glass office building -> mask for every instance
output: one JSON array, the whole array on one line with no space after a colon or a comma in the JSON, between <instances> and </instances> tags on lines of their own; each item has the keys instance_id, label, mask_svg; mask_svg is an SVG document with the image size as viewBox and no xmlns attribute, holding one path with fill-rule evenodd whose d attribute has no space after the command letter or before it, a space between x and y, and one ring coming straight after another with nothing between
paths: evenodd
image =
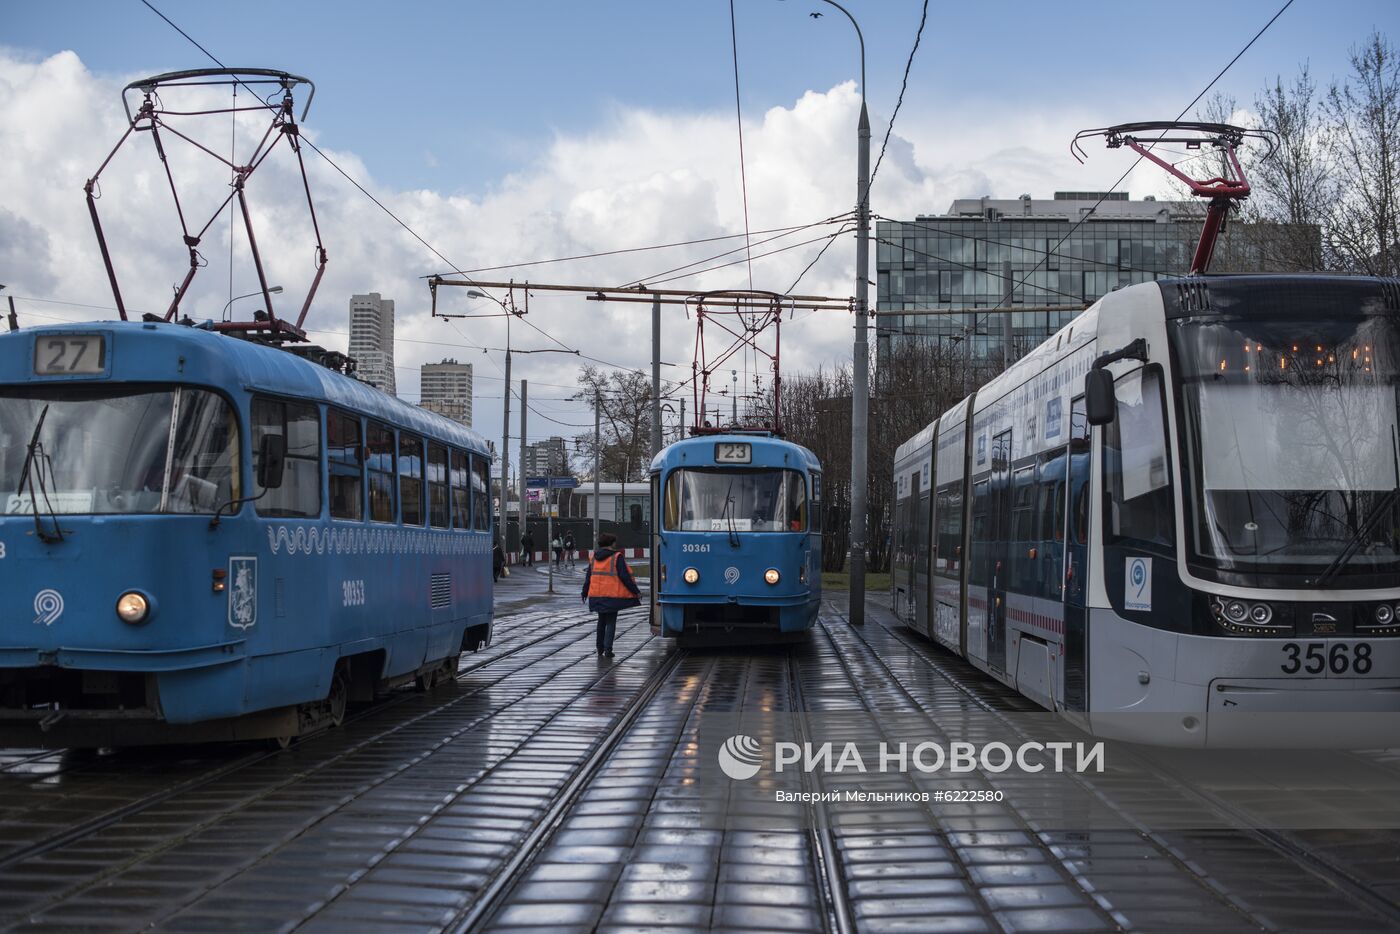
<instances>
[{"instance_id":1,"label":"glass office building","mask_svg":"<svg viewBox=\"0 0 1400 934\"><path fill-rule=\"evenodd\" d=\"M966 313L879 316L878 345L881 362L888 360L891 343L903 340L946 341L976 358L1000 360L1009 325L1010 360L1025 354L1073 318L1083 307L1116 288L1186 271L1201 227L1201 207L1193 203L1129 199L1127 193L1057 192L1053 200L981 198L955 201L946 215L917 216L911 221L880 220L877 224L877 311L969 309ZM999 305L1013 309L1010 314L976 313ZM1049 306L1071 306L1065 310L1040 310ZM1012 295L1003 304L1009 282Z\"/></svg>"}]
</instances>

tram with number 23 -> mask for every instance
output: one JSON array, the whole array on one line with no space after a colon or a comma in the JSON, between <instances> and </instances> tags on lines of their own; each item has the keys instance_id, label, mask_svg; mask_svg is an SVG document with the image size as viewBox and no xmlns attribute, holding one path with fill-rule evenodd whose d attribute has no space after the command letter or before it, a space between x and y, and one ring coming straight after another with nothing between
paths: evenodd
<instances>
[{"instance_id":1,"label":"tram with number 23","mask_svg":"<svg viewBox=\"0 0 1400 934\"><path fill-rule=\"evenodd\" d=\"M790 641L806 637L815 620L821 600L821 474L819 462L810 450L765 432L704 433L672 444L660 452L651 464L652 515L660 518L653 528L651 608L654 629L687 645L744 644Z\"/></svg>"}]
</instances>

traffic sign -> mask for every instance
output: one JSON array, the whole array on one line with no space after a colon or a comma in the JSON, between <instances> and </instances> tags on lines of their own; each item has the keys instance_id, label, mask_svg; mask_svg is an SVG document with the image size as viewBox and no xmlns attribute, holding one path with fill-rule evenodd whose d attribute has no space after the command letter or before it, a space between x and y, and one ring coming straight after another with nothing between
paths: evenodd
<instances>
[{"instance_id":1,"label":"traffic sign","mask_svg":"<svg viewBox=\"0 0 1400 934\"><path fill-rule=\"evenodd\" d=\"M580 485L576 477L527 477L526 484L527 488L536 489L574 489Z\"/></svg>"}]
</instances>

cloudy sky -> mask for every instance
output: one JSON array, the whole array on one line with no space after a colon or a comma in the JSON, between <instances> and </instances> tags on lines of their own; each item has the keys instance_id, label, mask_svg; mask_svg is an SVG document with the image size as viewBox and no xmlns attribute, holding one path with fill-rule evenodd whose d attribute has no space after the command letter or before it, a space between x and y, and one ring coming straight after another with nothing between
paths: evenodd
<instances>
[{"instance_id":1,"label":"cloudy sky","mask_svg":"<svg viewBox=\"0 0 1400 934\"><path fill-rule=\"evenodd\" d=\"M279 68L308 76L318 87L304 132L448 261L440 259L312 152L306 158L330 264L308 322L318 343L344 348L348 295L375 290L397 301L399 394L416 401L418 364L449 356L475 364L477 429L499 438L503 353L505 328L499 318L432 320L423 275L730 235L744 231L727 0L536 0L532 2L151 2L227 65ZM1078 128L1175 116L1278 10L1284 0L1181 0L1168 6L1115 1L935 3L872 197L874 212L896 218L944 211L954 198L1101 189L1127 168L1127 156L1095 150L1084 167L1068 156L1067 142ZM126 127L119 89L135 78L212 63L139 0L50 0L7 5L0 59L0 276L28 324L112 317L111 300L81 189ZM813 224L852 210L860 69L854 32L839 13L819 0L735 0L750 225L754 231ZM129 308L162 311L188 263L173 205L147 138L126 146L102 177L100 207ZM1396 22L1395 0L1297 0L1215 87L1248 105L1259 88L1307 61L1321 83L1346 73L1348 48ZM649 365L649 317L644 306L603 306L574 297L537 296L511 337L514 348L569 347L610 365ZM293 160L281 149L250 180L249 194L270 280L284 286L284 309L298 308L313 274L312 236ZM920 0L848 0L865 33L869 105L879 151L919 20ZM742 238L572 262L498 269L478 276L589 284L649 281L742 245ZM588 407L568 400L578 361L567 355L516 356L513 375L531 380L531 440L592 427ZM200 247L206 262L184 307L195 317L216 317L228 299L257 285L243 236L216 221ZM851 320L843 315L798 315L784 330L785 371L799 371L850 359ZM784 292L814 257L834 225L789 233L754 252L791 247L753 262L753 286ZM176 142L170 152L188 214L202 221L227 194L227 169ZM176 124L218 152L246 152L267 125L262 115L247 114L232 127L227 117ZM847 296L852 290L854 242L844 235L800 283L802 293ZM694 324L673 308L663 320L665 376L689 375ZM748 267L740 264L667 282L675 288L746 288ZM1134 197L1164 191L1160 177L1141 170L1126 183ZM448 290L455 312L486 314L495 306Z\"/></svg>"}]
</instances>

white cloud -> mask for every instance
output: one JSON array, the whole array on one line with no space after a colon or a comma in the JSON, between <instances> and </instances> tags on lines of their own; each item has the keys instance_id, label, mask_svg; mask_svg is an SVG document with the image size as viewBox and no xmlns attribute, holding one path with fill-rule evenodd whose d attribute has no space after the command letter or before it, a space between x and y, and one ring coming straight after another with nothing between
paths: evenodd
<instances>
[{"instance_id":1,"label":"white cloud","mask_svg":"<svg viewBox=\"0 0 1400 934\"><path fill-rule=\"evenodd\" d=\"M316 136L313 111L306 133L419 234L462 268L717 236L744 229L733 115L707 112L661 112L619 108L608 122L587 135L557 135L511 174L490 184L454 184L455 193L389 190L354 154ZM126 127L117 92L124 80L95 77L71 51L36 62L0 49L0 125L15 128L0 137L0 187L7 195L0 221L0 278L14 294L106 305L112 303L81 188ZM397 301L399 338L501 346L505 331L498 320L433 321L422 276L448 267L308 150L312 192L330 262L307 326L343 331L349 294L375 290ZM1046 192L1067 185L1064 126L1030 119L1011 134L989 127L957 137L946 131L947 123L905 114L885 158L874 193L875 211L893 216L942 211L954 197ZM854 202L856 90L849 82L750 118L745 128L750 223L756 229L807 223L848 211ZM163 174L145 136L131 140L103 175L100 208L129 308L162 311L188 262ZM294 314L314 273L311 229L294 160L281 150L249 182L248 195L270 282L285 286L278 312ZM538 293L530 299L531 321L564 343L609 361L645 367L651 350L646 305L607 305ZM645 278L739 245L726 241L671 251L627 255L513 271L516 279L618 284ZM784 359L788 373L850 357L850 320L842 316L802 318L784 332ZM188 214L199 222L227 192L228 170L177 141L167 140ZM209 267L201 270L184 308L195 317L215 317L229 296L229 227L226 217L213 225L200 247ZM853 243L844 237L803 280L801 292L844 296L852 292ZM755 287L785 290L819 248L819 243L754 262ZM397 363L409 367L450 355L474 364L480 378L499 375L481 352L403 342ZM515 373L543 383L572 385L574 360L552 355L518 356ZM688 374L694 323L668 309L663 356ZM240 229L235 228L232 293L250 292L257 285ZM742 264L669 286L701 288L745 287L748 273ZM240 159L267 125L263 115L246 115L239 120ZM499 400L477 405L478 428L499 435ZM227 121L217 127L189 125L217 151L228 147ZM442 299L459 311L486 312L493 307L445 289ZM548 346L544 337L518 325L511 335L516 347ZM400 391L414 397L416 372L399 370ZM565 421L585 422L584 409L548 408ZM441 176L452 171L451 157L426 153ZM499 397L499 382L481 380L478 394ZM343 349L344 337L316 332L319 341ZM873 115L877 153L884 117ZM816 237L814 230L775 244ZM61 308L58 314L100 315ZM1105 159L1092 174L1107 176ZM239 304L246 315L257 299Z\"/></svg>"}]
</instances>

